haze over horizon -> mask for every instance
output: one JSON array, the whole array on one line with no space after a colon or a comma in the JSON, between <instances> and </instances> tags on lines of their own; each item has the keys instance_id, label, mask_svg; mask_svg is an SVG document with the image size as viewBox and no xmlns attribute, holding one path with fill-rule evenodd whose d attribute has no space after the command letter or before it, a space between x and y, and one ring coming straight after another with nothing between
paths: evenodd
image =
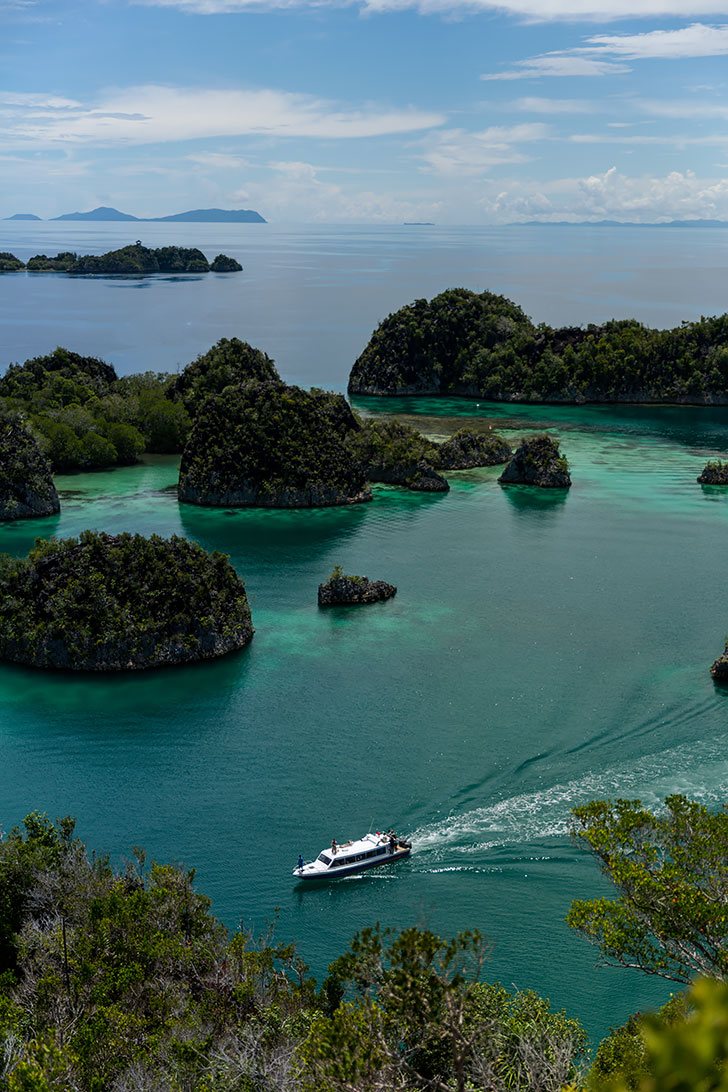
<instances>
[{"instance_id":1,"label":"haze over horizon","mask_svg":"<svg viewBox=\"0 0 728 1092\"><path fill-rule=\"evenodd\" d=\"M371 222L504 223L521 220L595 220L728 219L728 86L724 72L728 47L728 0L462 0L353 0L87 0L0 0L4 91L0 91L1 216L27 212L48 218L105 204L146 218L198 207L253 208L268 220L299 222Z\"/></svg>"}]
</instances>

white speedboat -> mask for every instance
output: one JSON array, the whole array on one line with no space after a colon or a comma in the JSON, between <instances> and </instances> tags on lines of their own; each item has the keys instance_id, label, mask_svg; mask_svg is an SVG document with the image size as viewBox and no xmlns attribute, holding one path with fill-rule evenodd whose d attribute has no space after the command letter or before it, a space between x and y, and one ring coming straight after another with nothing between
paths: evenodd
<instances>
[{"instance_id":1,"label":"white speedboat","mask_svg":"<svg viewBox=\"0 0 728 1092\"><path fill-rule=\"evenodd\" d=\"M292 874L298 880L303 881L341 878L408 857L411 852L411 844L390 831L386 833L379 832L366 834L363 838L342 843L332 841L331 847L322 851L315 860L306 863L301 856L297 865Z\"/></svg>"}]
</instances>

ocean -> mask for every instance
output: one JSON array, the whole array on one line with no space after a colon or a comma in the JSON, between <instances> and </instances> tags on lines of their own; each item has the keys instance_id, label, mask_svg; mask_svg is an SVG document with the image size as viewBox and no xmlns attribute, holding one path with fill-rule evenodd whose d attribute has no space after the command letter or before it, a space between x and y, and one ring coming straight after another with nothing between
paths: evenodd
<instances>
[{"instance_id":1,"label":"ocean","mask_svg":"<svg viewBox=\"0 0 728 1092\"><path fill-rule=\"evenodd\" d=\"M571 899L609 893L596 865L569 836L569 808L596 797L637 797L652 805L678 790L712 805L724 802L728 767L728 693L713 686L708 670L728 632L728 606L718 580L728 537L728 493L695 484L705 460L728 450L728 409L509 406L448 399L362 401L365 412L397 412L439 437L476 415L515 439L536 427L554 430L571 464L574 486L566 496L500 488L497 468L453 474L450 494L427 496L380 486L372 503L345 509L289 512L212 511L177 504L175 458L150 456L142 466L60 478L61 516L0 527L0 550L23 555L37 536L76 534L85 528L183 534L229 554L247 585L257 633L246 652L214 664L126 677L64 677L0 666L0 825L7 829L31 809L76 816L81 837L120 860L141 844L154 859L189 865L226 923L262 930L275 918L278 936L294 939L319 978L355 931L378 920L389 926L425 925L445 933L477 926L493 945L486 974L511 986L535 988L583 1020L595 1039L636 1009L662 1002L670 987L630 971L597 967L597 953L563 922ZM349 368L379 319L406 301L457 285L506 293L538 321L577 323L630 316L664 326L723 310L728 272L728 232L686 229L285 227L269 225L0 224L0 247L20 256L66 249L100 251L141 237L146 244L179 243L239 257L243 275L133 280L14 274L0 276L0 365L62 346L107 358L122 372L178 368L223 336L239 336L268 351L287 380L344 390ZM393 825L414 840L411 861L315 890L298 890L290 874L299 852L310 857L328 843ZM315 589L335 565L399 585L396 599L361 610L320 612Z\"/></svg>"}]
</instances>

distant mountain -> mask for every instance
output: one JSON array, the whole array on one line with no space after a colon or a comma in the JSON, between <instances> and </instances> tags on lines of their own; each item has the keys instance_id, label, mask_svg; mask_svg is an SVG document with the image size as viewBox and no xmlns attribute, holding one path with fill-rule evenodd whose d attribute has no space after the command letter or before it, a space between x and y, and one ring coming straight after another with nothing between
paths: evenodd
<instances>
[{"instance_id":1,"label":"distant mountain","mask_svg":"<svg viewBox=\"0 0 728 1092\"><path fill-rule=\"evenodd\" d=\"M109 207L98 207L88 212L77 212L66 214L52 218L55 221L138 221L139 218L122 212L116 209Z\"/></svg>"},{"instance_id":2,"label":"distant mountain","mask_svg":"<svg viewBox=\"0 0 728 1092\"><path fill-rule=\"evenodd\" d=\"M40 221L42 218L34 214L26 213L17 213L13 215L5 218L4 219L11 221Z\"/></svg>"},{"instance_id":3,"label":"distant mountain","mask_svg":"<svg viewBox=\"0 0 728 1092\"><path fill-rule=\"evenodd\" d=\"M152 222L186 222L209 223L266 223L265 219L256 211L244 209L236 210L212 209L198 209L162 217L146 218Z\"/></svg>"},{"instance_id":4,"label":"distant mountain","mask_svg":"<svg viewBox=\"0 0 728 1092\"><path fill-rule=\"evenodd\" d=\"M651 228L665 227L686 228L728 228L728 221L710 219L676 220L657 222L618 221L605 219L596 221L541 221L537 220L517 223L509 226L543 226L566 227L628 227Z\"/></svg>"},{"instance_id":5,"label":"distant mountain","mask_svg":"<svg viewBox=\"0 0 728 1092\"><path fill-rule=\"evenodd\" d=\"M264 219L258 212L251 210L198 209L165 216L143 218L124 213L114 208L106 207L99 207L88 212L76 212L55 217L55 221L88 221L174 222L203 223L266 223Z\"/></svg>"}]
</instances>

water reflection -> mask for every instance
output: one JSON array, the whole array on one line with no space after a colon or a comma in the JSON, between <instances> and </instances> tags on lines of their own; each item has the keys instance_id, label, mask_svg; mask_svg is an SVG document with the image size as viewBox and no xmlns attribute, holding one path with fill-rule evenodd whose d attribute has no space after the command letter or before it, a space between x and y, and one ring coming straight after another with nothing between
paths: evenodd
<instances>
[{"instance_id":1,"label":"water reflection","mask_svg":"<svg viewBox=\"0 0 728 1092\"><path fill-rule=\"evenodd\" d=\"M501 487L501 492L506 499L513 511L521 515L531 515L535 513L540 516L556 515L559 511L563 510L569 494L569 489L544 488L524 485L509 485Z\"/></svg>"}]
</instances>

